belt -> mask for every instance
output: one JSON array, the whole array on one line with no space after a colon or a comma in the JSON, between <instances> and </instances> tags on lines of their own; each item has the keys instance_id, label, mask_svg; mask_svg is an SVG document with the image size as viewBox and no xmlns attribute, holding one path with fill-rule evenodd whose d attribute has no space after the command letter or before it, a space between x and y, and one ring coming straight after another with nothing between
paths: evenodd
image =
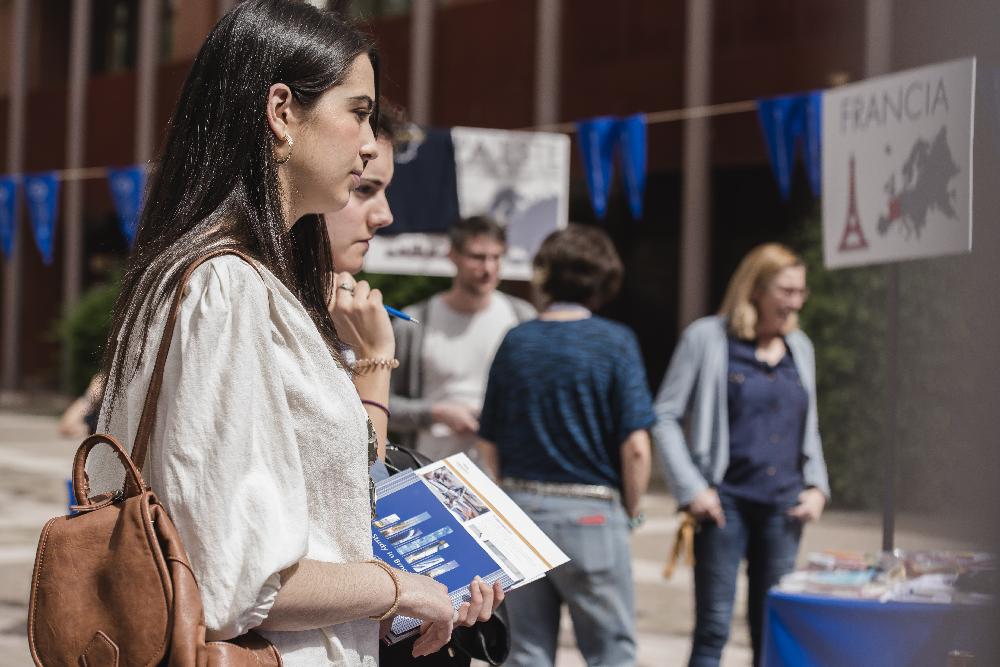
<instances>
[{"instance_id":1,"label":"belt","mask_svg":"<svg viewBox=\"0 0 1000 667\"><path fill-rule=\"evenodd\" d=\"M609 486L587 484L546 482L513 478L503 478L500 485L505 489L511 491L517 491L557 496L593 499L612 501L618 501L620 497L619 491Z\"/></svg>"}]
</instances>

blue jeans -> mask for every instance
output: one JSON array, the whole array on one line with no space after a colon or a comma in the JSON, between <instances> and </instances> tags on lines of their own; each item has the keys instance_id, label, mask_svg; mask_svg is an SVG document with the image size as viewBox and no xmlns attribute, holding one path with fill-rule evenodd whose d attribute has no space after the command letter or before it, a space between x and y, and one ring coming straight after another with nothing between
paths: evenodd
<instances>
[{"instance_id":1,"label":"blue jeans","mask_svg":"<svg viewBox=\"0 0 1000 667\"><path fill-rule=\"evenodd\" d=\"M554 569L543 578L511 592L507 598L511 629L511 653L505 665L509 667L549 667L554 666L562 603L568 605L579 649L590 667L628 667L636 663L634 596L627 518L621 505L616 502L513 492L509 495L570 558L569 562Z\"/></svg>"},{"instance_id":2,"label":"blue jeans","mask_svg":"<svg viewBox=\"0 0 1000 667\"><path fill-rule=\"evenodd\" d=\"M726 519L726 527L720 528L711 520L702 522L694 540L696 621L689 667L717 667L729 634L739 567L745 557L748 563L748 614L755 665L760 665L766 592L785 574L794 569L802 528L800 522L786 515L788 506L778 506L748 501L723 493L720 498Z\"/></svg>"}]
</instances>

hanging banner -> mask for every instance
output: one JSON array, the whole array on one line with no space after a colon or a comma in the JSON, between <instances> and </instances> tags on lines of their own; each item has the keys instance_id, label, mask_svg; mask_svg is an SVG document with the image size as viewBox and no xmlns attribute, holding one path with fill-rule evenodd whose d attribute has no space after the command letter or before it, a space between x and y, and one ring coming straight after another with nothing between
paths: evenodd
<instances>
[{"instance_id":1,"label":"hanging banner","mask_svg":"<svg viewBox=\"0 0 1000 667\"><path fill-rule=\"evenodd\" d=\"M792 175L794 167L795 146L801 125L799 112L798 95L790 95L770 98L758 99L758 114L772 167L782 198L788 199L791 191Z\"/></svg>"},{"instance_id":2,"label":"hanging banner","mask_svg":"<svg viewBox=\"0 0 1000 667\"><path fill-rule=\"evenodd\" d=\"M814 91L804 95L802 100L803 126L802 134L803 140L803 150L808 180L812 194L818 197L822 191L822 119L823 97L822 91Z\"/></svg>"},{"instance_id":3,"label":"hanging banner","mask_svg":"<svg viewBox=\"0 0 1000 667\"><path fill-rule=\"evenodd\" d=\"M845 267L972 251L972 151L975 80L975 58L969 58L880 77L826 91L823 97L823 218L824 260L827 267Z\"/></svg>"},{"instance_id":4,"label":"hanging banner","mask_svg":"<svg viewBox=\"0 0 1000 667\"><path fill-rule=\"evenodd\" d=\"M647 139L646 122L644 114L635 114L621 120L619 128L619 139L626 192L631 213L635 221L643 218L643 202L646 180L647 154Z\"/></svg>"},{"instance_id":5,"label":"hanging banner","mask_svg":"<svg viewBox=\"0 0 1000 667\"><path fill-rule=\"evenodd\" d=\"M530 280L532 272L531 262L541 243L550 233L568 225L570 157L570 140L565 134L456 127L451 129L454 163L454 185L457 196L459 216L489 215L505 226L508 246L501 269L501 278L513 280ZM441 211L430 210L425 216L427 229L416 229L411 226L397 230L395 224L371 240L364 268L369 272L447 276L454 275L455 267L448 258L449 243L445 232L453 217L444 220ZM424 156L422 147L414 158L408 149L398 150L395 157L397 165L402 158L419 173ZM397 176L387 194L394 212L403 194L397 188Z\"/></svg>"},{"instance_id":6,"label":"hanging banner","mask_svg":"<svg viewBox=\"0 0 1000 667\"><path fill-rule=\"evenodd\" d=\"M9 260L13 252L16 234L16 230L17 182L16 177L8 176L1 176L0 181L0 245L5 259Z\"/></svg>"},{"instance_id":7,"label":"hanging banner","mask_svg":"<svg viewBox=\"0 0 1000 667\"><path fill-rule=\"evenodd\" d=\"M391 185L386 194L394 219L393 225L382 232L394 236L410 233L432 233L445 234L450 226L459 216L454 147L450 130L445 128L423 128L411 123L401 134L405 141L398 137L394 155L394 174Z\"/></svg>"},{"instance_id":8,"label":"hanging banner","mask_svg":"<svg viewBox=\"0 0 1000 667\"><path fill-rule=\"evenodd\" d=\"M53 261L54 233L59 187L59 181L56 172L47 172L24 176L24 184L34 238L45 265L51 265Z\"/></svg>"},{"instance_id":9,"label":"hanging banner","mask_svg":"<svg viewBox=\"0 0 1000 667\"><path fill-rule=\"evenodd\" d=\"M108 168L108 175L109 185L119 219L121 231L128 241L130 248L134 243L139 221L145 184L145 170L143 166L137 165L132 167L120 168Z\"/></svg>"},{"instance_id":10,"label":"hanging banner","mask_svg":"<svg viewBox=\"0 0 1000 667\"><path fill-rule=\"evenodd\" d=\"M811 191L816 196L820 195L822 182L822 91L758 99L758 113L768 150L769 156L782 198L787 200L790 196L796 157L801 146Z\"/></svg>"},{"instance_id":11,"label":"hanging banner","mask_svg":"<svg viewBox=\"0 0 1000 667\"><path fill-rule=\"evenodd\" d=\"M610 117L599 117L577 123L579 146L586 174L587 182L593 208L599 219L603 219L606 215L608 199L613 175L613 166L614 150L619 138L619 119Z\"/></svg>"}]
</instances>

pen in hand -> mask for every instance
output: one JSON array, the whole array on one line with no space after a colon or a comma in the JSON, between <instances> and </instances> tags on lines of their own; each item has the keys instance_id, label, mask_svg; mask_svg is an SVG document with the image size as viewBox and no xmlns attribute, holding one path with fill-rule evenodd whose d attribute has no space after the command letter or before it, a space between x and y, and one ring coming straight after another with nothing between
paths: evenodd
<instances>
[{"instance_id":1,"label":"pen in hand","mask_svg":"<svg viewBox=\"0 0 1000 667\"><path fill-rule=\"evenodd\" d=\"M418 320L410 316L404 312L387 305L384 305L385 310L392 316L396 317L402 320L410 322L414 324L419 324Z\"/></svg>"}]
</instances>

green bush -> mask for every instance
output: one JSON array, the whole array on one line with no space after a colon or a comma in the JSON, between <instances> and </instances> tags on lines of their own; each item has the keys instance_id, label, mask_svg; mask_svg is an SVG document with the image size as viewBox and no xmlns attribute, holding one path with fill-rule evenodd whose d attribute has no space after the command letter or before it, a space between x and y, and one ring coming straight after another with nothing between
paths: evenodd
<instances>
[{"instance_id":1,"label":"green bush","mask_svg":"<svg viewBox=\"0 0 1000 667\"><path fill-rule=\"evenodd\" d=\"M808 279L811 295L801 314L801 327L812 339L816 350L817 386L820 427L834 500L839 507L873 508L879 505L881 479L881 445L884 440L885 388L885 367L884 358L886 327L885 313L886 285L884 268L878 267L829 270L823 267L821 221L815 212L800 223L788 241L804 258L808 267Z\"/></svg>"},{"instance_id":2,"label":"green bush","mask_svg":"<svg viewBox=\"0 0 1000 667\"><path fill-rule=\"evenodd\" d=\"M68 352L66 359L69 365L68 374L68 386L63 387L64 391L77 395L82 394L94 374L99 370L104 346L110 331L113 307L120 288L120 277L116 274L112 281L94 286L84 292L76 306L56 323L55 337Z\"/></svg>"},{"instance_id":3,"label":"green bush","mask_svg":"<svg viewBox=\"0 0 1000 667\"><path fill-rule=\"evenodd\" d=\"M438 292L448 289L451 284L451 279L446 277L385 274L369 274L363 272L357 276L357 280L367 280L373 287L382 290L384 303L398 308L402 308L427 298Z\"/></svg>"},{"instance_id":4,"label":"green bush","mask_svg":"<svg viewBox=\"0 0 1000 667\"><path fill-rule=\"evenodd\" d=\"M56 323L55 338L68 352L67 360L69 364L68 383L64 390L72 394L82 394L91 378L99 369L104 346L110 330L113 305L121 285L117 274L112 281L94 286L83 293L77 306ZM450 283L450 278L377 274L362 274L357 278L368 280L373 286L383 290L385 303L400 307L412 304L448 287Z\"/></svg>"}]
</instances>

